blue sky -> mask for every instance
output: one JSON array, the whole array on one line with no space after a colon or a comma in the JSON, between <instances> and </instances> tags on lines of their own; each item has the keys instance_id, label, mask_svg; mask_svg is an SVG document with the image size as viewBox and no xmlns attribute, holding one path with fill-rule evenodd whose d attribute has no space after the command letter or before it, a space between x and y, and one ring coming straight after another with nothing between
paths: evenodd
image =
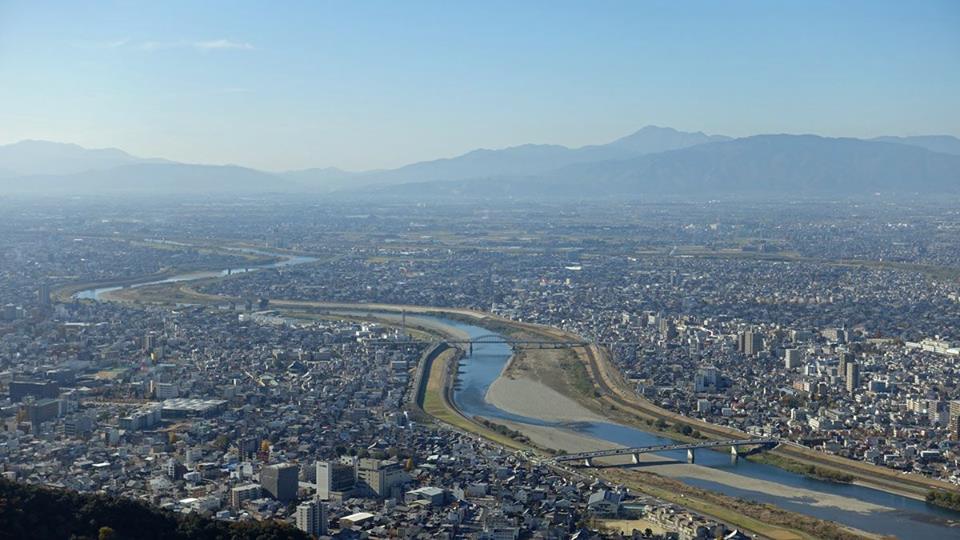
<instances>
[{"instance_id":1,"label":"blue sky","mask_svg":"<svg viewBox=\"0 0 960 540\"><path fill-rule=\"evenodd\" d=\"M235 163L274 170L309 167L378 168L458 154L479 147L495 148L530 142L578 145L605 142L649 124L737 136L768 132L813 133L835 136L947 133L960 136L960 3L956 1L729 2L634 1L534 2L460 1L324 2L112 1L57 2L0 0L0 144L28 138L73 142L92 147L115 146L137 154L194 162Z\"/></svg>"}]
</instances>

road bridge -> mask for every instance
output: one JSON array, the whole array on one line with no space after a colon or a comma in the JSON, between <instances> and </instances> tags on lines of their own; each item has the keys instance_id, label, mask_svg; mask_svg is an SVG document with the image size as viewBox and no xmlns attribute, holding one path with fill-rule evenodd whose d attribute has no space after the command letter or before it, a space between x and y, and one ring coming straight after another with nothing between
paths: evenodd
<instances>
[{"instance_id":1,"label":"road bridge","mask_svg":"<svg viewBox=\"0 0 960 540\"><path fill-rule=\"evenodd\" d=\"M730 446L732 456L735 460L740 454L739 446L756 446L762 448L771 448L779 444L779 440L768 438L759 438L755 439L713 440L694 443L686 443L641 447L621 448L560 455L553 458L554 462L582 462L585 467L594 467L594 459L622 455L631 455L633 464L640 463L639 454L663 452L677 450L687 450L687 459L689 463L695 463L695 450L700 449L724 446Z\"/></svg>"},{"instance_id":2,"label":"road bridge","mask_svg":"<svg viewBox=\"0 0 960 540\"><path fill-rule=\"evenodd\" d=\"M469 355L473 355L473 345L492 344L505 344L514 349L560 349L586 347L593 345L605 346L624 345L641 345L641 343L625 342L601 342L586 340L519 339L515 339L496 334L490 334L467 339L408 340L370 340L363 343L378 346L418 345L432 346L440 343L444 343L464 349Z\"/></svg>"}]
</instances>

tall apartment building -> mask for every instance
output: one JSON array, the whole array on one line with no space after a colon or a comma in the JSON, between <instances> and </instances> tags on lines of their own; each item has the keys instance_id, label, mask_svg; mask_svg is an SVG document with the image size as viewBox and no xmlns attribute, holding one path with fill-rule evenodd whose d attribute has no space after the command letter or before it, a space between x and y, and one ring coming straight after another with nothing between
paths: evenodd
<instances>
[{"instance_id":1,"label":"tall apartment building","mask_svg":"<svg viewBox=\"0 0 960 540\"><path fill-rule=\"evenodd\" d=\"M954 400L949 402L949 423L951 435L954 440L960 440L960 400Z\"/></svg>"},{"instance_id":2,"label":"tall apartment building","mask_svg":"<svg viewBox=\"0 0 960 540\"><path fill-rule=\"evenodd\" d=\"M851 393L860 386L860 376L859 365L855 362L850 362L846 364L846 372L845 376L846 380L846 390Z\"/></svg>"},{"instance_id":3,"label":"tall apartment building","mask_svg":"<svg viewBox=\"0 0 960 540\"><path fill-rule=\"evenodd\" d=\"M49 283L43 282L39 284L37 292L38 300L38 304L42 307L49 307L51 304L51 289Z\"/></svg>"},{"instance_id":4,"label":"tall apartment building","mask_svg":"<svg viewBox=\"0 0 960 540\"><path fill-rule=\"evenodd\" d=\"M755 356L762 350L763 344L762 335L758 332L752 330L743 332L738 335L738 351L747 356Z\"/></svg>"},{"instance_id":5,"label":"tall apartment building","mask_svg":"<svg viewBox=\"0 0 960 540\"><path fill-rule=\"evenodd\" d=\"M785 369L794 369L800 367L802 360L802 355L800 350L795 348L787 348L784 355Z\"/></svg>"},{"instance_id":6,"label":"tall apartment building","mask_svg":"<svg viewBox=\"0 0 960 540\"><path fill-rule=\"evenodd\" d=\"M676 327L674 323L671 319L665 317L665 318L660 319L658 326L658 330L662 338L668 341L673 340L677 335L677 331Z\"/></svg>"},{"instance_id":7,"label":"tall apartment building","mask_svg":"<svg viewBox=\"0 0 960 540\"><path fill-rule=\"evenodd\" d=\"M322 536L327 534L328 520L326 503L314 499L302 503L297 506L295 516L297 528L312 536Z\"/></svg>"},{"instance_id":8,"label":"tall apartment building","mask_svg":"<svg viewBox=\"0 0 960 540\"><path fill-rule=\"evenodd\" d=\"M845 378L847 371L847 365L854 361L854 357L852 353L844 351L839 354L839 375Z\"/></svg>"}]
</instances>

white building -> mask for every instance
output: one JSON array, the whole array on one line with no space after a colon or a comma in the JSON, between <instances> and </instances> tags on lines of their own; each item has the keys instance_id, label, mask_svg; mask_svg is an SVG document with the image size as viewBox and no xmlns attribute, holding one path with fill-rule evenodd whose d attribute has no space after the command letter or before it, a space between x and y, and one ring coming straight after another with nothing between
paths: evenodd
<instances>
[{"instance_id":1,"label":"white building","mask_svg":"<svg viewBox=\"0 0 960 540\"><path fill-rule=\"evenodd\" d=\"M179 390L176 384L172 383L155 383L154 388L155 398L162 400L179 397Z\"/></svg>"},{"instance_id":2,"label":"white building","mask_svg":"<svg viewBox=\"0 0 960 540\"><path fill-rule=\"evenodd\" d=\"M356 471L354 466L338 462L326 461L317 461L315 464L317 490L315 495L321 500L330 500L333 492L344 492L352 490L356 482Z\"/></svg>"},{"instance_id":3,"label":"white building","mask_svg":"<svg viewBox=\"0 0 960 540\"><path fill-rule=\"evenodd\" d=\"M304 502L298 505L296 511L296 527L301 530L312 536L319 536L327 534L327 511L326 504L315 499L313 500Z\"/></svg>"}]
</instances>

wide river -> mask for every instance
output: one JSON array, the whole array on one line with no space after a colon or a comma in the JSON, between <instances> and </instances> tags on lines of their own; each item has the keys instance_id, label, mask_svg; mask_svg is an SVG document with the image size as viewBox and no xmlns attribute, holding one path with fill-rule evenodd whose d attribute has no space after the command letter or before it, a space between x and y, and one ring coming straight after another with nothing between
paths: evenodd
<instances>
[{"instance_id":1,"label":"wide river","mask_svg":"<svg viewBox=\"0 0 960 540\"><path fill-rule=\"evenodd\" d=\"M861 486L822 481L743 459L734 464L726 452L701 451L697 452L697 465L719 469L749 478L771 482L809 492L815 492L848 498L888 508L881 511L853 511L826 505L810 496L779 496L696 478L679 477L689 484L749 500L772 504L793 511L837 522L869 532L896 536L903 539L938 540L948 538L960 538L960 514L928 505L921 501ZM512 353L510 347L503 343L479 343L473 345L473 355L462 359L453 398L457 406L467 417L478 416L570 430L629 447L669 444L677 442L638 429L617 424L597 422L559 423L521 416L501 410L486 400L487 389L500 375ZM495 333L488 329L441 317L428 317L474 337ZM685 463L686 451L664 452L665 456Z\"/></svg>"},{"instance_id":2,"label":"wide river","mask_svg":"<svg viewBox=\"0 0 960 540\"><path fill-rule=\"evenodd\" d=\"M680 477L687 483L756 502L769 503L786 509L837 522L869 532L896 536L903 539L936 540L960 537L960 514L928 505L921 501L861 486L826 482L745 460L732 463L728 454L720 452L698 451L697 465L727 471L747 478L775 483L801 492L814 492L851 499L886 508L881 511L855 511L824 504L817 498L804 495L783 496L690 477ZM675 441L634 428L616 424L599 422L559 423L514 414L500 409L486 400L487 389L500 375L512 353L511 348L503 343L478 343L473 346L473 354L461 361L457 383L453 398L460 410L469 417L478 415L490 418L570 430L599 439L630 447L670 444ZM291 256L241 248L245 252L286 257L270 264L217 271L204 271L185 273L158 280L130 285L131 288L164 283L184 282L264 269L289 266L316 261L313 257ZM469 335L474 338L497 333L485 328L442 317L418 315L435 321ZM101 287L75 293L76 298L100 300L103 294L123 287ZM686 451L664 452L663 456L685 462Z\"/></svg>"}]
</instances>

